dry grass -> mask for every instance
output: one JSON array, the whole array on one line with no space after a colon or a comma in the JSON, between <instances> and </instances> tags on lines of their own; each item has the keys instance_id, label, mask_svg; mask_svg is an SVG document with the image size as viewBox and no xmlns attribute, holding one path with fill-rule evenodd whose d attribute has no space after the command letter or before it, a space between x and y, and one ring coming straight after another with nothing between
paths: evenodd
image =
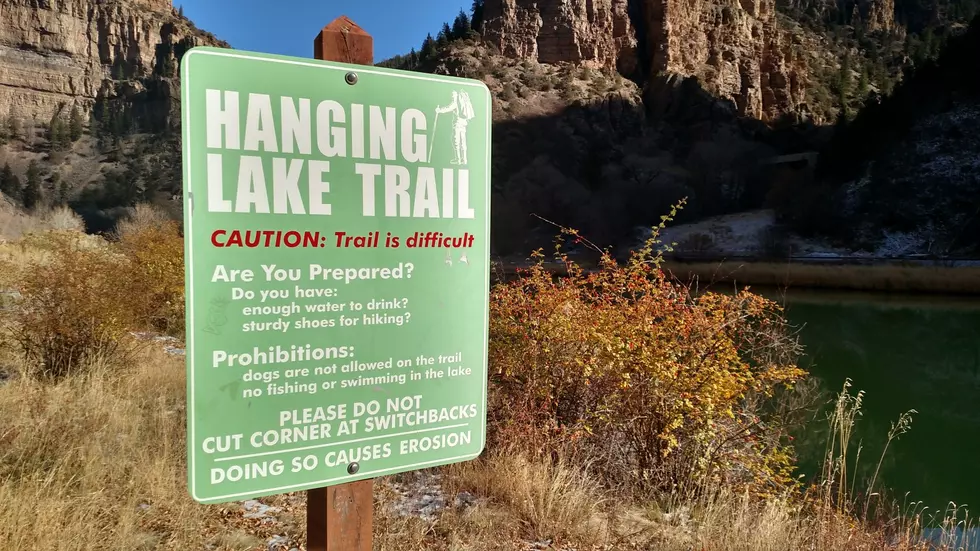
<instances>
[{"instance_id":1,"label":"dry grass","mask_svg":"<svg viewBox=\"0 0 980 551\"><path fill-rule=\"evenodd\" d=\"M0 243L11 240L15 240L31 233L48 230L84 231L85 227L84 223L80 217L70 209L66 207L58 207L33 213L28 213L12 205L4 198L0 196Z\"/></svg>"},{"instance_id":2,"label":"dry grass","mask_svg":"<svg viewBox=\"0 0 980 551\"><path fill-rule=\"evenodd\" d=\"M115 233L117 237L121 237L138 233L147 229L155 228L172 221L172 217L162 209L151 204L140 203L131 209L128 216L118 222Z\"/></svg>"},{"instance_id":3,"label":"dry grass","mask_svg":"<svg viewBox=\"0 0 980 551\"><path fill-rule=\"evenodd\" d=\"M822 265L756 262L686 263L668 262L663 267L681 281L695 280L701 288L714 285L734 283L740 285L861 290L874 291L958 294L980 294L980 267L947 267Z\"/></svg>"},{"instance_id":4,"label":"dry grass","mask_svg":"<svg viewBox=\"0 0 980 551\"><path fill-rule=\"evenodd\" d=\"M52 385L18 377L0 388L0 548L23 551L121 549L144 550L201 549L210 544L217 551L265 550L271 535L285 534L296 548L304 542L302 496L285 495L262 501L284 508L277 525L245 520L235 506L202 506L192 501L186 490L184 416L185 379L182 359L165 355L155 346L141 350L138 360L124 369L97 368ZM924 549L901 542L900 532L890 547L883 532L870 531L830 508L810 512L794 500L775 498L762 502L721 489L703 497L665 496L656 503L636 504L603 494L589 475L574 464L515 453L488 454L484 459L443 469L448 496L464 489L482 497L482 502L465 509L448 508L435 522L394 515L386 506L394 497L382 478L376 485L375 550L527 550L529 541L553 541L553 549L629 549L742 551ZM14 361L8 350L0 361Z\"/></svg>"},{"instance_id":5,"label":"dry grass","mask_svg":"<svg viewBox=\"0 0 980 551\"><path fill-rule=\"evenodd\" d=\"M93 369L90 373L52 385L18 377L0 388L0 514L0 548L29 550L172 549L201 548L208 540L216 510L195 505L185 489L183 419L184 385L182 363L149 349L133 367L111 373L106 369Z\"/></svg>"},{"instance_id":6,"label":"dry grass","mask_svg":"<svg viewBox=\"0 0 980 551\"><path fill-rule=\"evenodd\" d=\"M460 488L491 499L507 508L515 517L527 537L539 541L543 540L566 541L589 545L609 543L609 521L605 516L607 499L595 479L584 470L560 457L555 463L538 458L532 458L517 451L506 453L493 453L480 460L457 466L452 473Z\"/></svg>"}]
</instances>

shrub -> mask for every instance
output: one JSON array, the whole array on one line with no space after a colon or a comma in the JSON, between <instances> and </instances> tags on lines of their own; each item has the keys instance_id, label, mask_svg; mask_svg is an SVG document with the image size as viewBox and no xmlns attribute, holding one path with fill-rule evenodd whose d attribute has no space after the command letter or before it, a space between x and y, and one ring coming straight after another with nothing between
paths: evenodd
<instances>
[{"instance_id":1,"label":"shrub","mask_svg":"<svg viewBox=\"0 0 980 551\"><path fill-rule=\"evenodd\" d=\"M85 232L85 225L83 220L76 212L69 208L64 206L59 206L54 208L49 212L45 216L46 225L51 229L68 231Z\"/></svg>"},{"instance_id":2,"label":"shrub","mask_svg":"<svg viewBox=\"0 0 980 551\"><path fill-rule=\"evenodd\" d=\"M705 253L712 252L715 248L714 238L709 234L700 232L696 232L689 235L680 242L675 249L689 253Z\"/></svg>"},{"instance_id":3,"label":"shrub","mask_svg":"<svg viewBox=\"0 0 980 551\"><path fill-rule=\"evenodd\" d=\"M177 221L160 221L154 224L139 224L128 226L120 238L119 247L129 260L128 269L124 276L140 290L141 299L138 305L134 305L134 311L142 322L157 330L182 338L185 324L184 281L184 245Z\"/></svg>"},{"instance_id":4,"label":"shrub","mask_svg":"<svg viewBox=\"0 0 980 551\"><path fill-rule=\"evenodd\" d=\"M104 246L96 246L83 236L72 232L49 232L31 237L35 244L43 244L47 252L22 268L16 280L16 289L21 296L13 313L12 339L20 345L27 359L39 369L39 376L60 378L96 359L109 362L121 360L127 350L122 343L128 329L136 323L132 306L139 298L138 291L126 277L117 277L127 260Z\"/></svg>"},{"instance_id":5,"label":"shrub","mask_svg":"<svg viewBox=\"0 0 980 551\"><path fill-rule=\"evenodd\" d=\"M558 448L601 458L607 483L635 485L639 490L667 490L681 484L723 480L759 492L788 487L792 457L779 432L760 417L762 399L806 375L794 365L800 348L790 336L777 304L745 291L734 295L708 293L695 297L684 287L669 281L660 269L661 253L652 254L660 229L655 229L653 237L622 266L603 250L599 269L589 274L557 250L556 255L570 275L556 280L544 266L540 249L533 256L539 261L518 280L496 286L491 295L490 340L491 383L491 444L512 445L516 440L543 453L559 454Z\"/></svg>"},{"instance_id":6,"label":"shrub","mask_svg":"<svg viewBox=\"0 0 980 551\"><path fill-rule=\"evenodd\" d=\"M171 221L171 217L161 209L152 205L144 203L138 203L125 218L117 223L115 234L118 239L128 234L138 232L143 229L155 227L167 223Z\"/></svg>"}]
</instances>

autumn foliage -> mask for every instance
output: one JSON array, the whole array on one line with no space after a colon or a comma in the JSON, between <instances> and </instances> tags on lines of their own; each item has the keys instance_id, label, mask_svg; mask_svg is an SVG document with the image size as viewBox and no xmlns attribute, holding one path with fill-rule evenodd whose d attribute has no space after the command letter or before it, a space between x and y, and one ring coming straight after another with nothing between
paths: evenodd
<instances>
[{"instance_id":1,"label":"autumn foliage","mask_svg":"<svg viewBox=\"0 0 980 551\"><path fill-rule=\"evenodd\" d=\"M179 226L175 221L165 220L153 225L136 226L121 236L118 245L120 250L130 260L127 277L141 289L142 300L135 306L144 322L151 328L172 335L183 336L185 321L184 279L185 271L183 258L184 245Z\"/></svg>"},{"instance_id":2,"label":"autumn foliage","mask_svg":"<svg viewBox=\"0 0 980 551\"><path fill-rule=\"evenodd\" d=\"M739 485L764 494L790 484L791 453L784 436L772 426L758 407L777 391L806 375L796 365L799 347L786 325L777 304L746 291L733 294L706 293L694 296L688 288L669 280L659 268L660 253L652 253L657 234L622 265L604 252L598 270L587 272L559 251L555 252L570 276L556 279L544 265L544 254L535 252L537 263L514 281L497 285L492 293L490 322L491 442L499 446L514 445L557 456L572 453L590 461L610 484L632 486L641 490L664 490L711 481Z\"/></svg>"},{"instance_id":3,"label":"autumn foliage","mask_svg":"<svg viewBox=\"0 0 980 551\"><path fill-rule=\"evenodd\" d=\"M9 283L20 297L7 314L6 332L41 376L60 378L95 361L109 362L125 360L132 351L124 342L131 332L148 329L176 335L182 334L184 323L184 290L183 239L175 222L162 222L158 224L135 227L115 242L73 231L51 231L28 235L22 241L22 247L37 253L21 265L6 265L6 270L14 275Z\"/></svg>"},{"instance_id":4,"label":"autumn foliage","mask_svg":"<svg viewBox=\"0 0 980 551\"><path fill-rule=\"evenodd\" d=\"M102 239L88 237L76 232L53 232L28 236L24 243L43 253L18 270L14 289L21 295L12 312L12 337L40 376L59 378L94 361L111 359L125 352L121 345L126 333L139 322L133 307L139 296L138 290L127 277L119 277L128 264L127 259L113 250Z\"/></svg>"}]
</instances>

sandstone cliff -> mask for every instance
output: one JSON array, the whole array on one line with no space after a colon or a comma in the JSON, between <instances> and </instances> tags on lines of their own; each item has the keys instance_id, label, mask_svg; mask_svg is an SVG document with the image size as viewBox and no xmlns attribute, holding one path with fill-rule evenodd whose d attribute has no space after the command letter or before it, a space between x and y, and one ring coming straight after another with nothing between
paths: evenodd
<instances>
[{"instance_id":1,"label":"sandstone cliff","mask_svg":"<svg viewBox=\"0 0 980 551\"><path fill-rule=\"evenodd\" d=\"M485 3L484 38L496 45L505 56L521 59L532 59L541 63L574 62L595 66L615 66L625 73L633 72L636 61L636 37L628 11L628 0L567 0L559 2L532 2L524 0L490 0Z\"/></svg>"},{"instance_id":2,"label":"sandstone cliff","mask_svg":"<svg viewBox=\"0 0 980 551\"><path fill-rule=\"evenodd\" d=\"M892 31L895 26L895 0L870 0L866 8L867 12L867 29L872 32L881 31Z\"/></svg>"},{"instance_id":3,"label":"sandstone cliff","mask_svg":"<svg viewBox=\"0 0 980 551\"><path fill-rule=\"evenodd\" d=\"M118 93L138 93L144 87L138 80L151 75L176 76L176 60L183 50L194 45L225 45L212 36L197 29L174 9L170 0L0 0L0 116L11 112L18 117L47 122L56 110L78 104L85 112L99 96L113 97Z\"/></svg>"},{"instance_id":4,"label":"sandstone cliff","mask_svg":"<svg viewBox=\"0 0 980 551\"><path fill-rule=\"evenodd\" d=\"M791 35L779 27L773 0L567 0L557 1L511 0L486 0L484 38L507 55L546 63L571 62L616 68L629 75L639 59L647 60L641 70L648 75L673 74L696 77L706 90L719 97L731 100L740 114L768 120L799 110L805 99L806 68Z\"/></svg>"}]
</instances>

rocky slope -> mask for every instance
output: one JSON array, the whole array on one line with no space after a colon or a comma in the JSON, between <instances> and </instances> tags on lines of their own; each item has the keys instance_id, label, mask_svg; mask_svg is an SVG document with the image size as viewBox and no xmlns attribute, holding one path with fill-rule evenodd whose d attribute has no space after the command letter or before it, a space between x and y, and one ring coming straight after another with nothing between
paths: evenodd
<instances>
[{"instance_id":1,"label":"rocky slope","mask_svg":"<svg viewBox=\"0 0 980 551\"><path fill-rule=\"evenodd\" d=\"M821 155L819 181L795 190L796 199L788 196L781 213L797 231L829 236L843 243L886 254L925 254L946 255L980 253L980 139L975 130L980 124L980 62L975 53L980 50L980 17L976 17L966 32L949 41L935 62L924 63L889 96L864 108L850 123L841 127Z\"/></svg>"},{"instance_id":2,"label":"rocky slope","mask_svg":"<svg viewBox=\"0 0 980 551\"><path fill-rule=\"evenodd\" d=\"M547 63L570 62L614 68L627 76L672 74L696 78L708 92L732 102L739 114L763 120L773 120L787 113L800 113L805 98L806 64L802 57L799 39L782 29L777 19L774 0L635 0L572 0L565 2L543 2L528 0L486 0L485 9L484 38L507 56Z\"/></svg>"},{"instance_id":3,"label":"rocky slope","mask_svg":"<svg viewBox=\"0 0 980 551\"><path fill-rule=\"evenodd\" d=\"M462 40L451 45L422 68L429 71L484 80L494 95L492 246L496 255L519 254L539 246L548 247L558 229L541 218L578 229L596 243L613 246L630 242L637 226L654 226L678 199L688 197L687 205L677 218L679 222L750 208L763 202L773 176L758 163L797 146L789 134L761 127L758 120L738 117L728 103L699 87L694 79L666 78L660 86L643 89L608 66L566 63L545 63L505 56L477 40Z\"/></svg>"},{"instance_id":4,"label":"rocky slope","mask_svg":"<svg viewBox=\"0 0 980 551\"><path fill-rule=\"evenodd\" d=\"M0 114L14 113L22 118L36 117L40 121L47 122L55 112L68 106L78 105L88 112L98 97L115 95L118 81L130 81L127 92L131 94L140 90L137 80L154 74L166 77L175 75L177 57L182 50L197 44L219 45L215 38L197 30L172 7L171 0L110 0L95 2L91 0L0 0Z\"/></svg>"},{"instance_id":5,"label":"rocky slope","mask_svg":"<svg viewBox=\"0 0 980 551\"><path fill-rule=\"evenodd\" d=\"M70 204L85 217L90 231L108 230L123 209L139 201L160 201L167 209L180 206L179 100L178 61L186 50L196 45L229 46L209 33L199 30L166 0L0 0L0 167L10 167L2 187L16 196L39 186L40 205ZM34 174L34 187L29 183L31 166Z\"/></svg>"}]
</instances>

